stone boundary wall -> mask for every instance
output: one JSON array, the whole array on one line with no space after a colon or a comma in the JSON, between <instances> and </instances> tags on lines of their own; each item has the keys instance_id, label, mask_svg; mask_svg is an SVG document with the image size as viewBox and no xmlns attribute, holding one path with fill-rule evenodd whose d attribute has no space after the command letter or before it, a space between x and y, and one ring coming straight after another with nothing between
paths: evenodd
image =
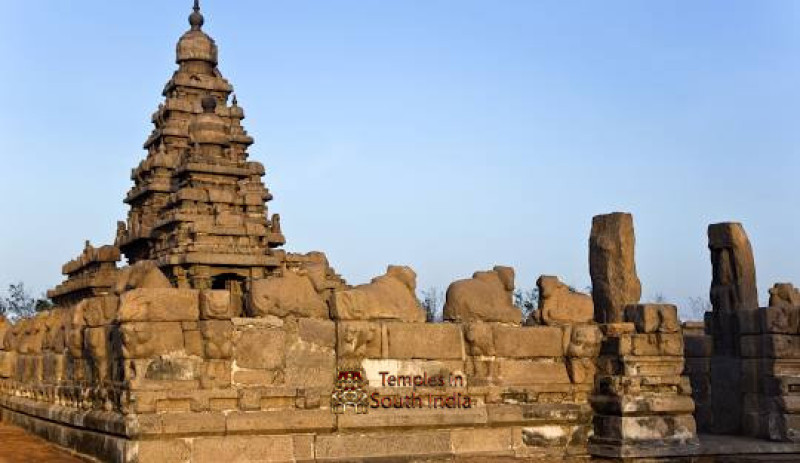
<instances>
[{"instance_id":1,"label":"stone boundary wall","mask_svg":"<svg viewBox=\"0 0 800 463\"><path fill-rule=\"evenodd\" d=\"M433 323L386 320L340 320L292 316L234 317L236 304L225 290L149 288L128 290L118 297L109 295L87 298L72 306L53 310L13 325L2 325L3 348L0 352L0 402L3 418L64 446L109 462L198 462L270 457L273 461L349 461L369 458L479 456L542 459L587 457L587 441L592 429L592 411L589 403L602 334L593 323L553 326L522 326L518 323L476 321ZM418 394L470 396L471 408L436 409L426 408L371 409L365 414L332 414L331 399L337 366L362 367L370 383L369 391L393 396L410 393L413 389L383 386L380 371L401 375L463 375L467 385L416 388Z\"/></svg>"}]
</instances>

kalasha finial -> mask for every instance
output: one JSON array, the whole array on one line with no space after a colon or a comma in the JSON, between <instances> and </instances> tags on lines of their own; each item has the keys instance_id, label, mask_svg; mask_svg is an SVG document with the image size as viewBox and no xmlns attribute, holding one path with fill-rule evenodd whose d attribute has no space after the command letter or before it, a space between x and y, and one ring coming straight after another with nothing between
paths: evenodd
<instances>
[{"instance_id":1,"label":"kalasha finial","mask_svg":"<svg viewBox=\"0 0 800 463\"><path fill-rule=\"evenodd\" d=\"M200 13L200 9L199 0L194 0L193 11L189 17L189 22L191 26L192 30L200 30L204 23L204 16Z\"/></svg>"},{"instance_id":2,"label":"kalasha finial","mask_svg":"<svg viewBox=\"0 0 800 463\"><path fill-rule=\"evenodd\" d=\"M204 97L201 101L201 105L203 109L204 113L214 113L217 105L217 100L211 95L209 95Z\"/></svg>"}]
</instances>

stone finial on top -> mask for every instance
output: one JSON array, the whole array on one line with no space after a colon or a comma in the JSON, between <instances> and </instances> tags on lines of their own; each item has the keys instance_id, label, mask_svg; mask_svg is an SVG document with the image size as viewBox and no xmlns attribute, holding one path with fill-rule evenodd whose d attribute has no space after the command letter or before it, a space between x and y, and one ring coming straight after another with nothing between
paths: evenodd
<instances>
[{"instance_id":1,"label":"stone finial on top","mask_svg":"<svg viewBox=\"0 0 800 463\"><path fill-rule=\"evenodd\" d=\"M204 23L204 16L200 13L200 9L199 0L194 0L193 11L189 17L189 23L191 26L192 30L200 30Z\"/></svg>"},{"instance_id":2,"label":"stone finial on top","mask_svg":"<svg viewBox=\"0 0 800 463\"><path fill-rule=\"evenodd\" d=\"M182 36L177 45L177 53L176 62L179 64L189 61L194 62L205 62L211 66L203 73L210 74L213 67L218 64L218 49L213 39L203 32L204 18L200 11L199 2L195 1L193 11L189 17L190 30Z\"/></svg>"}]
</instances>

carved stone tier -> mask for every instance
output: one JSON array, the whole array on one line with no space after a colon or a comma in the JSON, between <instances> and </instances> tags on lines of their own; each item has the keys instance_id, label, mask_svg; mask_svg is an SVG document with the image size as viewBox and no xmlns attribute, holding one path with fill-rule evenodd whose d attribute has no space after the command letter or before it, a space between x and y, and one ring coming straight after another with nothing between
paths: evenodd
<instances>
[{"instance_id":1,"label":"carved stone tier","mask_svg":"<svg viewBox=\"0 0 800 463\"><path fill-rule=\"evenodd\" d=\"M115 283L117 276L117 270L116 263L121 259L120 251L117 247L108 245L96 249L87 241L81 255L77 258L66 263L62 268L62 273L68 277L65 281L47 292L47 296L52 299L55 304L66 305L76 302L82 298L107 294Z\"/></svg>"}]
</instances>

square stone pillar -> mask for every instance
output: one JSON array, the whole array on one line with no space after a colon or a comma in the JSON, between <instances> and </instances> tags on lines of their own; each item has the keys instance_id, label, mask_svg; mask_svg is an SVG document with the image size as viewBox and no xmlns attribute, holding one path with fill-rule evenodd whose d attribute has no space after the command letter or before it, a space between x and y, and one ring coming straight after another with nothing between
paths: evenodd
<instances>
[{"instance_id":1,"label":"square stone pillar","mask_svg":"<svg viewBox=\"0 0 800 463\"><path fill-rule=\"evenodd\" d=\"M711 382L712 432L720 434L738 434L742 432L743 394L741 383L742 370L740 338L741 334L738 314L743 311L753 310L758 308L754 260L751 245L741 224L728 222L708 225L708 237L713 276L710 291L710 299L713 307L710 317L713 340L713 354L711 362Z\"/></svg>"},{"instance_id":2,"label":"square stone pillar","mask_svg":"<svg viewBox=\"0 0 800 463\"><path fill-rule=\"evenodd\" d=\"M624 322L602 325L605 337L598 362L598 372L592 403L595 412L594 423L594 434L590 441L589 450L593 456L609 458L655 458L667 456L686 456L696 454L699 448L694 417L694 403L688 377L684 376L684 346L675 306L663 304L628 305L624 312Z\"/></svg>"}]
</instances>

